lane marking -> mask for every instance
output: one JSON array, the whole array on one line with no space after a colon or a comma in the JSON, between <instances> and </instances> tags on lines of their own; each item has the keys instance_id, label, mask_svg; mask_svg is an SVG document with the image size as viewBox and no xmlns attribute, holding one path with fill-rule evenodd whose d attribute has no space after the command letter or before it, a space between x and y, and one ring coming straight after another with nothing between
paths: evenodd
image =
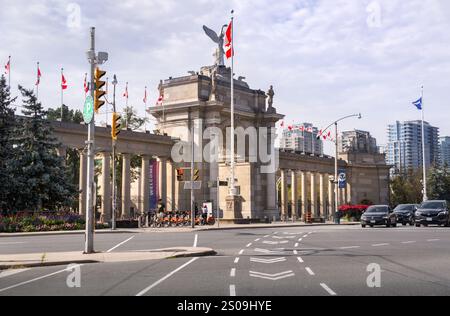
<instances>
[{"instance_id":1,"label":"lane marking","mask_svg":"<svg viewBox=\"0 0 450 316\"><path fill-rule=\"evenodd\" d=\"M302 242L303 238L301 238L297 241Z\"/></svg>"},{"instance_id":2,"label":"lane marking","mask_svg":"<svg viewBox=\"0 0 450 316\"><path fill-rule=\"evenodd\" d=\"M279 258L268 259L260 258L250 258L250 262L262 263L267 264L271 264L281 262L285 262L286 260L286 258L285 257L281 257Z\"/></svg>"},{"instance_id":3,"label":"lane marking","mask_svg":"<svg viewBox=\"0 0 450 316\"><path fill-rule=\"evenodd\" d=\"M340 247L339 249L345 250L346 249L353 249L362 248L359 246L350 246L346 247Z\"/></svg>"},{"instance_id":4,"label":"lane marking","mask_svg":"<svg viewBox=\"0 0 450 316\"><path fill-rule=\"evenodd\" d=\"M297 257L297 258L300 263L304 263L304 261L301 257Z\"/></svg>"},{"instance_id":5,"label":"lane marking","mask_svg":"<svg viewBox=\"0 0 450 316\"><path fill-rule=\"evenodd\" d=\"M260 238L259 238L254 241L256 242L260 241Z\"/></svg>"},{"instance_id":6,"label":"lane marking","mask_svg":"<svg viewBox=\"0 0 450 316\"><path fill-rule=\"evenodd\" d=\"M20 244L24 244L27 242L1 242L0 245L13 245Z\"/></svg>"},{"instance_id":7,"label":"lane marking","mask_svg":"<svg viewBox=\"0 0 450 316\"><path fill-rule=\"evenodd\" d=\"M300 245L297 243L296 242L295 247L298 247Z\"/></svg>"},{"instance_id":8,"label":"lane marking","mask_svg":"<svg viewBox=\"0 0 450 316\"><path fill-rule=\"evenodd\" d=\"M236 295L236 290L235 285L230 285L230 295L231 297L235 297Z\"/></svg>"},{"instance_id":9,"label":"lane marking","mask_svg":"<svg viewBox=\"0 0 450 316\"><path fill-rule=\"evenodd\" d=\"M105 252L109 253L121 246L134 238L136 236L133 236L124 241L120 243L108 250Z\"/></svg>"},{"instance_id":10,"label":"lane marking","mask_svg":"<svg viewBox=\"0 0 450 316\"><path fill-rule=\"evenodd\" d=\"M274 281L290 277L295 276L295 274L294 272L290 270L291 271L286 271L279 273L274 274L270 274L258 272L250 271L249 274L250 277L259 278L270 280Z\"/></svg>"},{"instance_id":11,"label":"lane marking","mask_svg":"<svg viewBox=\"0 0 450 316\"><path fill-rule=\"evenodd\" d=\"M234 268L232 268L230 273L230 277L235 277L236 275L236 269Z\"/></svg>"},{"instance_id":12,"label":"lane marking","mask_svg":"<svg viewBox=\"0 0 450 316\"><path fill-rule=\"evenodd\" d=\"M144 295L152 289L164 281L169 278L176 273L189 265L198 259L200 259L197 257L192 259L178 268L168 274L159 280L147 287L137 294L135 295L138 296L142 296Z\"/></svg>"},{"instance_id":13,"label":"lane marking","mask_svg":"<svg viewBox=\"0 0 450 316\"><path fill-rule=\"evenodd\" d=\"M244 249L242 249L241 251L240 249L239 255L242 255L244 253Z\"/></svg>"},{"instance_id":14,"label":"lane marking","mask_svg":"<svg viewBox=\"0 0 450 316\"><path fill-rule=\"evenodd\" d=\"M426 241L430 242L433 242L440 241L440 239L430 239Z\"/></svg>"},{"instance_id":15,"label":"lane marking","mask_svg":"<svg viewBox=\"0 0 450 316\"><path fill-rule=\"evenodd\" d=\"M293 251L294 255L297 255L299 253L297 252L299 251L295 250Z\"/></svg>"},{"instance_id":16,"label":"lane marking","mask_svg":"<svg viewBox=\"0 0 450 316\"><path fill-rule=\"evenodd\" d=\"M198 243L198 234L195 234L194 242L193 247L196 248Z\"/></svg>"},{"instance_id":17,"label":"lane marking","mask_svg":"<svg viewBox=\"0 0 450 316\"><path fill-rule=\"evenodd\" d=\"M387 246L391 244L387 243L382 243L380 244L374 244L371 246L376 247Z\"/></svg>"},{"instance_id":18,"label":"lane marking","mask_svg":"<svg viewBox=\"0 0 450 316\"><path fill-rule=\"evenodd\" d=\"M305 269L308 273L309 274L312 276L316 275L315 274L310 267L306 267Z\"/></svg>"},{"instance_id":19,"label":"lane marking","mask_svg":"<svg viewBox=\"0 0 450 316\"><path fill-rule=\"evenodd\" d=\"M264 238L267 238L271 235L265 235Z\"/></svg>"},{"instance_id":20,"label":"lane marking","mask_svg":"<svg viewBox=\"0 0 450 316\"><path fill-rule=\"evenodd\" d=\"M332 290L324 283L319 284L321 285L323 289L324 289L332 296L336 296L337 294Z\"/></svg>"},{"instance_id":21,"label":"lane marking","mask_svg":"<svg viewBox=\"0 0 450 316\"><path fill-rule=\"evenodd\" d=\"M0 279L3 278L14 275L20 273L30 270L30 269L26 268L28 269L14 269L8 270L1 272L0 273Z\"/></svg>"},{"instance_id":22,"label":"lane marking","mask_svg":"<svg viewBox=\"0 0 450 316\"><path fill-rule=\"evenodd\" d=\"M246 248L248 248L253 244L251 243L250 243L246 245Z\"/></svg>"},{"instance_id":23,"label":"lane marking","mask_svg":"<svg viewBox=\"0 0 450 316\"><path fill-rule=\"evenodd\" d=\"M407 242L402 242L402 244L412 244L417 242L415 241L405 241Z\"/></svg>"},{"instance_id":24,"label":"lane marking","mask_svg":"<svg viewBox=\"0 0 450 316\"><path fill-rule=\"evenodd\" d=\"M308 237L308 235L304 235L304 236L301 237L304 238Z\"/></svg>"},{"instance_id":25,"label":"lane marking","mask_svg":"<svg viewBox=\"0 0 450 316\"><path fill-rule=\"evenodd\" d=\"M235 265L236 264L238 263L240 258L238 256L234 261Z\"/></svg>"},{"instance_id":26,"label":"lane marking","mask_svg":"<svg viewBox=\"0 0 450 316\"><path fill-rule=\"evenodd\" d=\"M1 289L0 288L0 292L3 292L20 286L28 284L34 282L50 277L64 272L68 272L70 270L64 269L39 277L35 278L31 280L25 281L11 286ZM76 267L80 267L83 265L76 265L72 268Z\"/></svg>"}]
</instances>

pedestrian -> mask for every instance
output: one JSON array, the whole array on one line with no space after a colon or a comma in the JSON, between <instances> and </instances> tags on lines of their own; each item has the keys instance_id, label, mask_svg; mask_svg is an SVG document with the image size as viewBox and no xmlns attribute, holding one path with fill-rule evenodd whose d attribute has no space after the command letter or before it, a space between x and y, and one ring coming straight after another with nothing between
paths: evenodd
<instances>
[{"instance_id":1,"label":"pedestrian","mask_svg":"<svg viewBox=\"0 0 450 316\"><path fill-rule=\"evenodd\" d=\"M208 214L208 208L206 204L204 204L202 210L202 216L205 223L206 223Z\"/></svg>"}]
</instances>

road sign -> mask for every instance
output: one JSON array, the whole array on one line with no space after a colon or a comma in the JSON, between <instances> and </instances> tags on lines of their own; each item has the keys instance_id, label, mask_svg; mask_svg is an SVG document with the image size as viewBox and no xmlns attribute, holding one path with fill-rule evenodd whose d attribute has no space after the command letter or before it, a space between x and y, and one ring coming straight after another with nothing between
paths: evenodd
<instances>
[{"instance_id":1,"label":"road sign","mask_svg":"<svg viewBox=\"0 0 450 316\"><path fill-rule=\"evenodd\" d=\"M219 181L219 186L223 187L227 187L228 185L228 181Z\"/></svg>"},{"instance_id":2,"label":"road sign","mask_svg":"<svg viewBox=\"0 0 450 316\"><path fill-rule=\"evenodd\" d=\"M85 124L89 124L92 122L94 110L94 104L93 99L91 95L88 95L86 98L84 106L83 115L83 117Z\"/></svg>"},{"instance_id":3,"label":"road sign","mask_svg":"<svg viewBox=\"0 0 450 316\"><path fill-rule=\"evenodd\" d=\"M187 190L200 190L201 188L202 182L200 181L188 181L184 182L184 189Z\"/></svg>"}]
</instances>

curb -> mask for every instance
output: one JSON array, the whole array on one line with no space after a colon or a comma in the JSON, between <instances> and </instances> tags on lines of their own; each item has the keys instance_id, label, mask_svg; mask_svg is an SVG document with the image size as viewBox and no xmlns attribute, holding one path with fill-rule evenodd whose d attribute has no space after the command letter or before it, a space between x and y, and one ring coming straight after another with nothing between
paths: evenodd
<instances>
[{"instance_id":1,"label":"curb","mask_svg":"<svg viewBox=\"0 0 450 316\"><path fill-rule=\"evenodd\" d=\"M224 230L230 230L251 229L259 229L280 228L296 228L294 227L303 228L320 227L331 226L329 227L335 226L339 227L346 226L356 226L361 224L359 223L350 223L346 224L313 224L309 225L305 224L275 224L271 226L263 226L259 227L255 226L247 227L224 227L200 228L192 230L194 231L203 231Z\"/></svg>"},{"instance_id":2,"label":"curb","mask_svg":"<svg viewBox=\"0 0 450 316\"><path fill-rule=\"evenodd\" d=\"M0 238L19 237L26 237L43 236L47 236L70 235L84 235L86 231L82 230L78 230L80 231L65 231L45 232L41 232L19 233L0 233ZM96 233L94 234L133 234L138 233L138 231L112 230L99 230L94 232Z\"/></svg>"}]
</instances>

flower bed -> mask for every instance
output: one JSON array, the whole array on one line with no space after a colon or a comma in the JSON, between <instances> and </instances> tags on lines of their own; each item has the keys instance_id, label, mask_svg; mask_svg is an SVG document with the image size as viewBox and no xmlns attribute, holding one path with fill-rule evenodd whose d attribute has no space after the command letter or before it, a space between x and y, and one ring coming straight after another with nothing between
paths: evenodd
<instances>
[{"instance_id":1,"label":"flower bed","mask_svg":"<svg viewBox=\"0 0 450 316\"><path fill-rule=\"evenodd\" d=\"M361 218L362 214L366 211L369 206L367 205L344 205L339 208L339 210L341 213L341 218L344 218L349 221L357 222L361 220Z\"/></svg>"},{"instance_id":2,"label":"flower bed","mask_svg":"<svg viewBox=\"0 0 450 316\"><path fill-rule=\"evenodd\" d=\"M0 216L0 233L33 232L65 231L70 231L81 230L85 228L85 219L79 215L71 213L50 213L28 214L24 213L10 216ZM105 225L101 224L97 225L97 229L105 228Z\"/></svg>"}]
</instances>

